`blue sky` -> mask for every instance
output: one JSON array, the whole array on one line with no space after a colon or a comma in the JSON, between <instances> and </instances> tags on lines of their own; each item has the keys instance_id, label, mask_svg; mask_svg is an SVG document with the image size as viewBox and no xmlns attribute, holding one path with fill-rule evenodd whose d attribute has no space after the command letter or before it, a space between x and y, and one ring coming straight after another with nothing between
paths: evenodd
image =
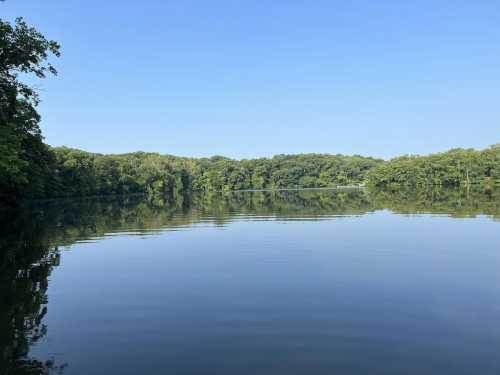
<instances>
[{"instance_id":1,"label":"blue sky","mask_svg":"<svg viewBox=\"0 0 500 375\"><path fill-rule=\"evenodd\" d=\"M374 155L386 158L406 153L429 153L456 147L482 148L500 141L500 7L499 1L466 0L394 1L383 0L323 1L289 0L255 1L75 0L8 0L0 5L0 16L8 21L20 15L49 37L61 42L63 55L56 61L60 74L41 83L43 129L47 143L106 153L117 153L141 150L187 156L224 155L239 158L310 152Z\"/></svg>"}]
</instances>

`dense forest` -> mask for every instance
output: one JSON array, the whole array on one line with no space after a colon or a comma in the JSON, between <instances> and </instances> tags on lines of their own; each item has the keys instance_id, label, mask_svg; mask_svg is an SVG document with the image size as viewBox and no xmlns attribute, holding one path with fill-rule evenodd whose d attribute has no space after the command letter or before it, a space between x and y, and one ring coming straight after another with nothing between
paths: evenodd
<instances>
[{"instance_id":1,"label":"dense forest","mask_svg":"<svg viewBox=\"0 0 500 375\"><path fill-rule=\"evenodd\" d=\"M235 160L219 156L207 159L194 159L140 152L120 155L101 155L65 148L50 149L51 163L45 184L40 191L31 191L38 197L50 197L142 193L152 196L177 194L187 191L220 191L252 189L312 188L367 184L375 186L443 186L448 187L477 185L491 186L500 183L500 146L496 145L482 151L458 149L428 156L407 156L385 161L368 157L318 154L280 155L270 158Z\"/></svg>"},{"instance_id":2,"label":"dense forest","mask_svg":"<svg viewBox=\"0 0 500 375\"><path fill-rule=\"evenodd\" d=\"M447 187L480 184L491 186L500 184L500 143L479 151L472 149L454 149L447 152L434 154L427 156L405 156L396 158L380 164L367 175L369 183L377 186L411 186L415 187L432 186L443 186Z\"/></svg>"},{"instance_id":3,"label":"dense forest","mask_svg":"<svg viewBox=\"0 0 500 375\"><path fill-rule=\"evenodd\" d=\"M205 159L184 158L141 152L119 155L108 155L94 154L67 148L55 148L49 150L51 159L47 177L39 187L39 191L30 191L37 197L49 197L97 195L133 193L145 193L149 195L170 195L189 190L204 191L220 191L250 189L273 189L297 187L334 187L338 185L359 184L366 180L367 172L382 161L358 156L308 154L304 155L279 155L275 157L240 161L218 156Z\"/></svg>"},{"instance_id":4,"label":"dense forest","mask_svg":"<svg viewBox=\"0 0 500 375\"><path fill-rule=\"evenodd\" d=\"M146 194L151 197L179 195L189 191L222 191L252 189L313 188L366 184L379 187L469 186L479 184L489 187L500 184L500 146L494 146L482 151L458 149L428 156L411 156L396 158L388 161L358 156L310 154L298 155L280 155L270 158L235 160L219 156L203 159L184 158L158 154L140 152L118 155L102 155L66 148L51 148L46 146L43 173L28 173L26 182L3 190L4 196L17 201L24 199L85 196L119 194Z\"/></svg>"},{"instance_id":5,"label":"dense forest","mask_svg":"<svg viewBox=\"0 0 500 375\"><path fill-rule=\"evenodd\" d=\"M368 184L376 186L453 186L479 184L490 186L500 183L500 145L494 146L482 151L459 149L428 156L406 156L387 161L370 157L321 154L287 155L247 160L235 160L219 156L198 159L139 152L120 155L102 155L66 148L53 148L44 143L39 125L41 120L36 108L40 99L35 88L21 81L20 76L33 76L39 79L58 72L48 60L60 56L60 48L57 42L49 40L19 18L13 25L0 19L0 206L16 206L31 199L139 193L151 196L172 196L188 191L220 191L250 189L310 188Z\"/></svg>"}]
</instances>

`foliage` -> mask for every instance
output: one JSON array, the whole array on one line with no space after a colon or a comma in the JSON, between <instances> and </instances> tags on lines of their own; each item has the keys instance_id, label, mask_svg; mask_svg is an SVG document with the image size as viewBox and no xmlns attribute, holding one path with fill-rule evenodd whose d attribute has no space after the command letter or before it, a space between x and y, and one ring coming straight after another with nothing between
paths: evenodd
<instances>
[{"instance_id":1,"label":"foliage","mask_svg":"<svg viewBox=\"0 0 500 375\"><path fill-rule=\"evenodd\" d=\"M22 18L17 18L14 26L0 19L0 200L14 201L28 197L33 197L44 193L45 185L51 156L46 145L42 141L41 131L39 127L40 117L36 110L39 100L38 94L34 88L20 80L19 76L33 75L38 78L45 78L47 73L56 74L55 68L47 61L50 54L59 56L59 45L54 41L48 40L40 33L26 24Z\"/></svg>"},{"instance_id":2,"label":"foliage","mask_svg":"<svg viewBox=\"0 0 500 375\"><path fill-rule=\"evenodd\" d=\"M340 184L360 184L364 182L368 170L381 162L375 159L356 156L352 157L337 155L282 155L269 159L259 159L239 161L221 157L206 159L191 159L141 152L117 155L109 155L95 154L63 147L50 150L52 157L45 191L37 192L36 196L42 198L141 193L153 197L177 195L191 190L212 191L221 191L268 188L273 189L299 187L334 187Z\"/></svg>"},{"instance_id":3,"label":"foliage","mask_svg":"<svg viewBox=\"0 0 500 375\"><path fill-rule=\"evenodd\" d=\"M64 147L49 149L48 153L40 152L36 159L41 161L44 154L45 177L43 186L36 191L37 184L32 185L29 197L46 198L122 194L146 194L152 199L180 195L190 191L203 191L210 192L252 189L321 188L350 185L393 186L468 186L479 183L488 186L500 183L500 146L493 146L483 151L457 149L424 157L406 156L386 161L358 156L314 154L296 155L279 155L272 158L246 159L240 161L218 156L213 158L195 159L140 152L116 155L95 154Z\"/></svg>"},{"instance_id":4,"label":"foliage","mask_svg":"<svg viewBox=\"0 0 500 375\"><path fill-rule=\"evenodd\" d=\"M447 187L458 186L469 186L475 184L493 185L500 184L500 145L494 145L484 150L464 149L454 149L447 152L423 156L405 156L393 159L374 168L368 175L369 182L376 186L411 186L415 187L430 186L443 186Z\"/></svg>"},{"instance_id":5,"label":"foliage","mask_svg":"<svg viewBox=\"0 0 500 375\"><path fill-rule=\"evenodd\" d=\"M219 157L200 161L201 174L195 182L195 188L199 190L219 190L266 189L294 188L335 187L339 185L362 184L365 180L367 171L382 161L380 160L358 156L329 155L325 154L304 154L300 155L279 155L269 159L265 158L238 161Z\"/></svg>"}]
</instances>

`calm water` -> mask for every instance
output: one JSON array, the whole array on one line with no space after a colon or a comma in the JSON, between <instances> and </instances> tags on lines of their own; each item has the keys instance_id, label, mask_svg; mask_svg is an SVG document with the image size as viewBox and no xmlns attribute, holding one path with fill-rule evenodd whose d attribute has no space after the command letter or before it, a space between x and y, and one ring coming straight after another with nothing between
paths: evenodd
<instances>
[{"instance_id":1,"label":"calm water","mask_svg":"<svg viewBox=\"0 0 500 375\"><path fill-rule=\"evenodd\" d=\"M4 216L0 232L0 374L52 373L79 374L366 374L500 374L500 192L429 191L425 192L371 192L355 190L351 191L249 192L148 201L138 197L78 200L47 203L15 215Z\"/></svg>"}]
</instances>

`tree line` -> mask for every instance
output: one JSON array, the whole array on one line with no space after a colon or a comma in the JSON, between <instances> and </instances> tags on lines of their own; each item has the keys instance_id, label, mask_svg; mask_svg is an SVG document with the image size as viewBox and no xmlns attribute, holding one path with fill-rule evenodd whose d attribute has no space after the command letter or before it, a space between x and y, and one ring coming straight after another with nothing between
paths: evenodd
<instances>
[{"instance_id":1,"label":"tree line","mask_svg":"<svg viewBox=\"0 0 500 375\"><path fill-rule=\"evenodd\" d=\"M219 156L201 159L185 158L149 153L139 152L117 155L103 155L66 148L53 148L47 147L43 173L30 175L29 183L19 186L17 193L20 197L41 198L143 193L154 196L179 194L188 190L205 191L220 191L250 189L273 189L297 187L333 187L339 185L363 183L369 170L381 162L377 159L355 156L309 154L305 155L279 155L274 157L248 160L235 160ZM10 191L15 191L16 187L12 186Z\"/></svg>"},{"instance_id":2,"label":"tree line","mask_svg":"<svg viewBox=\"0 0 500 375\"><path fill-rule=\"evenodd\" d=\"M500 143L483 150L467 149L453 149L447 152L433 154L426 156L402 156L380 164L369 173L367 177L370 184L377 186L411 186L415 187L434 186L440 186L449 187L482 184L486 186L500 185Z\"/></svg>"},{"instance_id":3,"label":"tree line","mask_svg":"<svg viewBox=\"0 0 500 375\"><path fill-rule=\"evenodd\" d=\"M6 201L17 202L28 199L123 194L145 194L151 197L179 195L191 191L226 191L252 189L323 188L351 185L369 185L379 187L415 187L436 186L451 187L477 185L492 186L500 184L500 146L492 146L482 151L457 149L448 152L426 156L405 156L386 161L368 157L318 154L280 155L270 158L235 160L219 156L199 159L178 157L153 153L138 152L118 155L103 155L64 147L56 148L45 146L44 157L36 160L36 167L28 173L25 183L6 185L2 183L2 192Z\"/></svg>"},{"instance_id":4,"label":"tree line","mask_svg":"<svg viewBox=\"0 0 500 375\"><path fill-rule=\"evenodd\" d=\"M220 156L209 158L187 158L140 152L118 155L104 155L66 148L53 148L44 143L39 124L41 120L36 108L40 100L36 89L20 80L20 76L32 75L40 79L57 72L50 60L61 55L58 42L49 40L19 17L13 24L0 19L0 206L15 206L30 199L140 193L152 196L173 195L188 191L220 191L250 189L310 188L368 184L376 186L453 186L479 184L493 185L500 183L500 146L494 146L482 151L458 149L428 156L405 156L386 161L371 157L322 154L286 155L246 160L235 160Z\"/></svg>"}]
</instances>

